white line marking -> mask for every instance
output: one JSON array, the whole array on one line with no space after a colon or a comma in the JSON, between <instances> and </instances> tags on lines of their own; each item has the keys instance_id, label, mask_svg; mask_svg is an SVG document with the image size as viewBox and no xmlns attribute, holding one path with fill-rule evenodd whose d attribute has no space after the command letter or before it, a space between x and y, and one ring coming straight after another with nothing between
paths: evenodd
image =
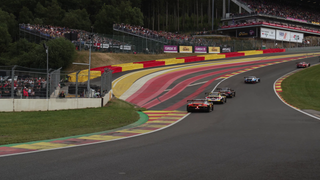
<instances>
[{"instance_id":1,"label":"white line marking","mask_svg":"<svg viewBox=\"0 0 320 180\"><path fill-rule=\"evenodd\" d=\"M302 69L298 69L293 71L292 71L284 75L279 78L274 82L273 87L275 93L280 100L285 104L295 110L306 115L316 119L319 120L320 120L320 117L318 117L303 111L297 108L292 106L286 102L282 100L278 93L276 92L275 85L278 80L287 75L291 73L295 73L293 72L298 71ZM318 63L314 65L320 64Z\"/></svg>"},{"instance_id":2,"label":"white line marking","mask_svg":"<svg viewBox=\"0 0 320 180\"><path fill-rule=\"evenodd\" d=\"M106 143L115 141L127 139L131 138L145 135L157 132L158 131L168 128L176 124L186 118L190 113L188 113L180 119L173 123L169 125L153 131L141 134L138 134L133 136L116 139L105 141L91 143L79 145L76 145L67 147L55 148L51 149L39 150L27 152L18 153L14 154L0 155L0 158L5 157L19 155L35 153L43 152L47 151L63 149L79 147L84 146L96 144Z\"/></svg>"},{"instance_id":3,"label":"white line marking","mask_svg":"<svg viewBox=\"0 0 320 180\"><path fill-rule=\"evenodd\" d=\"M190 87L202 84L206 83L209 81L205 81L201 82L188 85L187 87ZM167 89L165 90L163 91L165 92L169 91L172 89Z\"/></svg>"}]
</instances>

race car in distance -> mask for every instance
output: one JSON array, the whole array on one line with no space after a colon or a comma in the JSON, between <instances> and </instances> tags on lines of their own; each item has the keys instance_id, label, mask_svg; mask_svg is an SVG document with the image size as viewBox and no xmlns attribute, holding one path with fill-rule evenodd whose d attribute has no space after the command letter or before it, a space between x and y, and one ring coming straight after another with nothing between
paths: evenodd
<instances>
[{"instance_id":1,"label":"race car in distance","mask_svg":"<svg viewBox=\"0 0 320 180\"><path fill-rule=\"evenodd\" d=\"M206 100L208 100L208 101L213 103L217 102L216 103L218 102L223 104L227 102L226 98L227 97L223 95L219 92L212 92L208 93L204 93L206 94Z\"/></svg>"},{"instance_id":2,"label":"race car in distance","mask_svg":"<svg viewBox=\"0 0 320 180\"><path fill-rule=\"evenodd\" d=\"M297 64L297 68L303 68L310 67L310 63L304 62L300 62L298 63Z\"/></svg>"},{"instance_id":3,"label":"race car in distance","mask_svg":"<svg viewBox=\"0 0 320 180\"><path fill-rule=\"evenodd\" d=\"M247 83L256 83L260 82L260 78L258 78L254 76L247 76L249 77L244 77L244 82Z\"/></svg>"},{"instance_id":4,"label":"race car in distance","mask_svg":"<svg viewBox=\"0 0 320 180\"><path fill-rule=\"evenodd\" d=\"M196 99L192 100L187 100L187 110L188 112L197 111L204 111L208 112L213 111L214 107L214 105L212 103L205 99Z\"/></svg>"},{"instance_id":5,"label":"race car in distance","mask_svg":"<svg viewBox=\"0 0 320 180\"><path fill-rule=\"evenodd\" d=\"M221 95L225 96L230 98L235 97L236 93L235 91L228 87L223 87L221 88L216 88L216 91L221 93Z\"/></svg>"}]
</instances>

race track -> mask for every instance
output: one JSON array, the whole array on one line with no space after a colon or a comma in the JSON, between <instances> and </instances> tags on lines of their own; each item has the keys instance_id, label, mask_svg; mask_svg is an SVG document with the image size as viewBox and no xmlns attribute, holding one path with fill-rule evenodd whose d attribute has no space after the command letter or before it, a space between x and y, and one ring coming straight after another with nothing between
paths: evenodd
<instances>
[{"instance_id":1,"label":"race track","mask_svg":"<svg viewBox=\"0 0 320 180\"><path fill-rule=\"evenodd\" d=\"M244 71L223 81L220 86L228 86L236 90L236 97L229 99L226 104L217 104L214 111L210 113L192 113L180 122L164 130L146 135L128 139L86 146L5 157L0 158L0 168L1 179L86 179L90 180L95 179L149 179L240 179L320 179L320 121L316 120L289 107L279 100L273 89L274 82L283 75L296 69L295 63L301 60L283 60L284 57L276 57L267 62L262 61L251 64L231 64L217 68L211 68L207 65L195 68L170 72L171 76L157 76L158 80L134 93L127 90L120 93L119 95L136 104L147 107L153 110L173 110L186 111L186 97L203 98L205 93L210 91L227 75L235 72ZM253 84L243 84L243 76L255 75L261 79L261 83ZM299 57L312 64L320 63L318 57L304 57L300 53ZM269 64L269 63L282 61L281 63ZM158 87L159 82L164 84ZM126 93L133 94L127 97ZM164 85L171 80L170 84ZM164 87L161 91L155 92Z\"/></svg>"}]
</instances>

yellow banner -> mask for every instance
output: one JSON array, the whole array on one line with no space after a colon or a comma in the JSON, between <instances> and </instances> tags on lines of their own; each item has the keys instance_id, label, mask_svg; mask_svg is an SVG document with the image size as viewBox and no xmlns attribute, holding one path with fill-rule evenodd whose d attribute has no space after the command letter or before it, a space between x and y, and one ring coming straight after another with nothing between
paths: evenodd
<instances>
[{"instance_id":1,"label":"yellow banner","mask_svg":"<svg viewBox=\"0 0 320 180\"><path fill-rule=\"evenodd\" d=\"M220 47L208 47L208 52L211 53L220 53Z\"/></svg>"},{"instance_id":2,"label":"yellow banner","mask_svg":"<svg viewBox=\"0 0 320 180\"><path fill-rule=\"evenodd\" d=\"M179 52L182 53L192 53L193 51L193 47L191 46L179 46Z\"/></svg>"},{"instance_id":3,"label":"yellow banner","mask_svg":"<svg viewBox=\"0 0 320 180\"><path fill-rule=\"evenodd\" d=\"M312 22L312 24L316 24L320 25L320 23L318 22Z\"/></svg>"}]
</instances>

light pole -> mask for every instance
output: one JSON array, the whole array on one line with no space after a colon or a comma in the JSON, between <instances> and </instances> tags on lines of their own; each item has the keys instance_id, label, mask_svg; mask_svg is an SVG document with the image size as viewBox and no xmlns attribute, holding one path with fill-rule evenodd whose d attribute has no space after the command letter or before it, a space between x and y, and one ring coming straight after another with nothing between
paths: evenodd
<instances>
[{"instance_id":1,"label":"light pole","mask_svg":"<svg viewBox=\"0 0 320 180\"><path fill-rule=\"evenodd\" d=\"M89 92L90 94L90 76L91 62L91 48L93 41L92 42L93 34L93 26L91 26L92 30L92 33L89 35L90 39L89 55L89 62L88 66L89 64L88 77L88 83L87 87L88 95L88 99L90 96Z\"/></svg>"},{"instance_id":2,"label":"light pole","mask_svg":"<svg viewBox=\"0 0 320 180\"><path fill-rule=\"evenodd\" d=\"M48 101L48 89L49 75L48 60L48 54L49 52L48 51L49 47L44 43L43 42L43 46L46 51L47 57L47 73L46 88L46 98Z\"/></svg>"}]
</instances>

